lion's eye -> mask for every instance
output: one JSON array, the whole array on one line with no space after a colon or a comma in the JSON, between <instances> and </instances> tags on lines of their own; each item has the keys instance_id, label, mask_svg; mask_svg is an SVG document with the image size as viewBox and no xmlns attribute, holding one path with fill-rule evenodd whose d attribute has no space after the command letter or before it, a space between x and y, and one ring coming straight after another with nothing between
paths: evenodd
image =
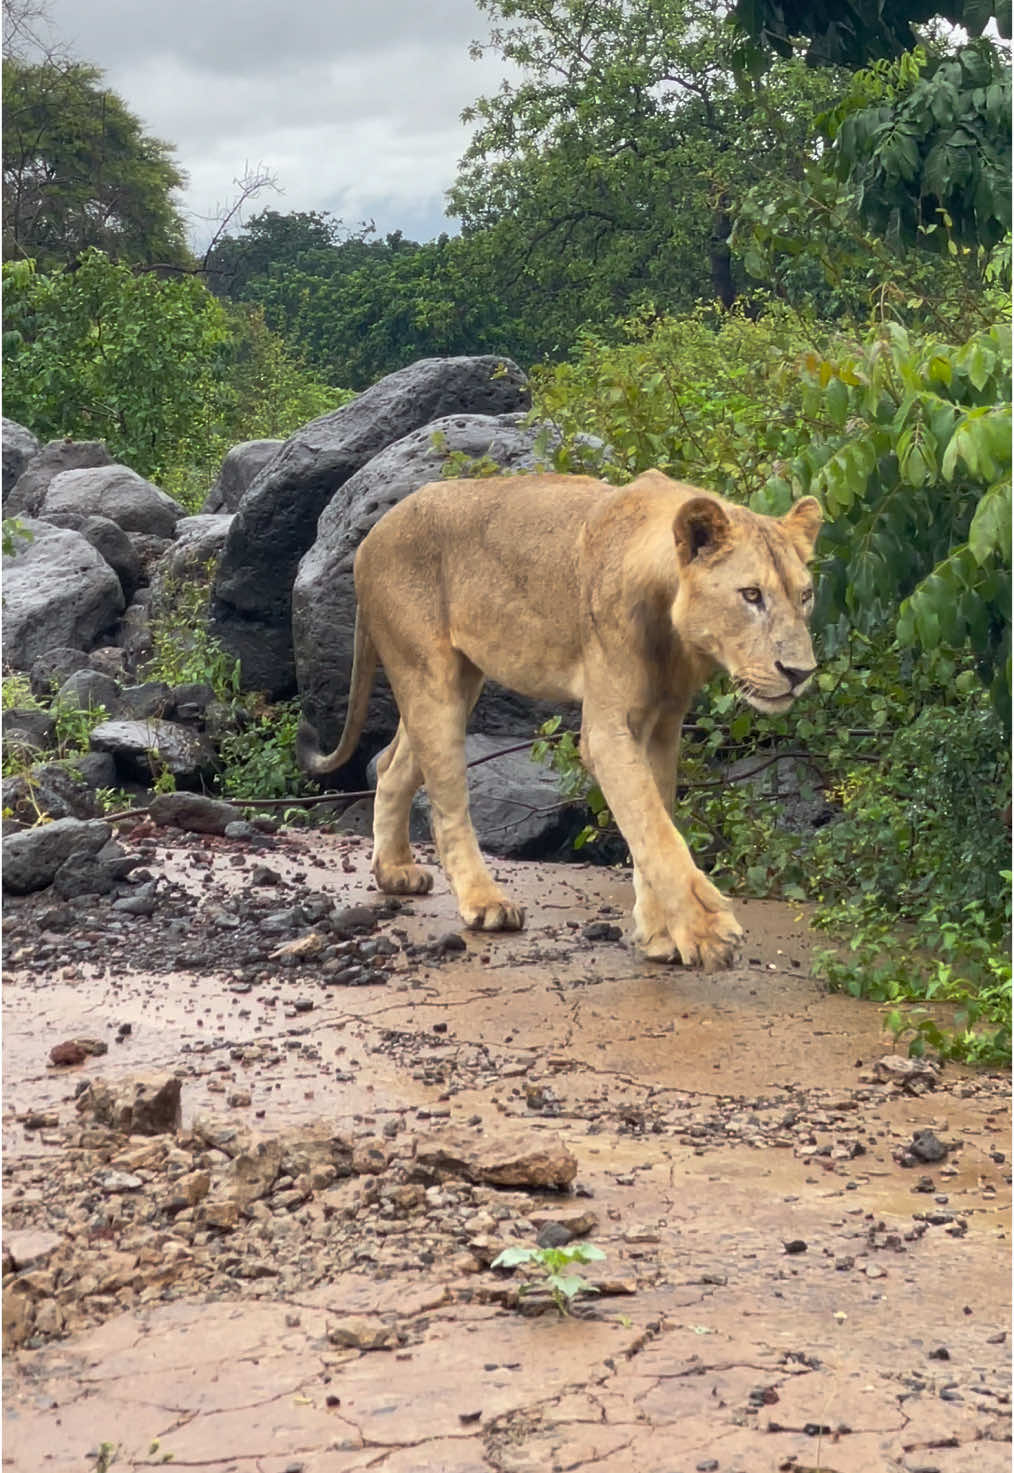
<instances>
[{"instance_id":1,"label":"lion's eye","mask_svg":"<svg viewBox=\"0 0 1014 1473\"><path fill-rule=\"evenodd\" d=\"M740 590L741 594L747 603L758 606L763 604L763 596L761 590L755 587L748 587Z\"/></svg>"},{"instance_id":2,"label":"lion's eye","mask_svg":"<svg viewBox=\"0 0 1014 1473\"><path fill-rule=\"evenodd\" d=\"M813 592L812 588L807 588L802 591L801 598L802 605L808 605L812 603L813 599Z\"/></svg>"}]
</instances>

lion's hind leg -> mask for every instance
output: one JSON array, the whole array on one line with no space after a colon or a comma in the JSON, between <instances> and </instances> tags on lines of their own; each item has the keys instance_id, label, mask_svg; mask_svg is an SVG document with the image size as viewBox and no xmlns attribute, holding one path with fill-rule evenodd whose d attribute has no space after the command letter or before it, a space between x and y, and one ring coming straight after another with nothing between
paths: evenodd
<instances>
[{"instance_id":1,"label":"lion's hind leg","mask_svg":"<svg viewBox=\"0 0 1014 1473\"><path fill-rule=\"evenodd\" d=\"M495 884L480 853L469 812L464 741L466 722L483 684L483 674L460 653L448 650L448 666L440 670L431 650L426 652L430 679L422 685L391 680L414 757L418 762L430 803L434 835L440 859L457 898L460 914L470 930L519 930L524 924L524 909L510 901Z\"/></svg>"},{"instance_id":2,"label":"lion's hind leg","mask_svg":"<svg viewBox=\"0 0 1014 1473\"><path fill-rule=\"evenodd\" d=\"M372 869L380 889L388 894L424 894L432 890L433 874L413 861L409 836L411 806L414 795L422 783L423 774L414 754L402 721L393 741L379 757L377 767L377 789L374 804L374 842Z\"/></svg>"}]
</instances>

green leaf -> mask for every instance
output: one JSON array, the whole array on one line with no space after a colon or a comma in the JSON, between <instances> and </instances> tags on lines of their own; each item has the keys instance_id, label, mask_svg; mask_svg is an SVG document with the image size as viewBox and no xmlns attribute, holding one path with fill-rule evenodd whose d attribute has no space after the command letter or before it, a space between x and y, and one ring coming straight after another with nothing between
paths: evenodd
<instances>
[{"instance_id":1,"label":"green leaf","mask_svg":"<svg viewBox=\"0 0 1014 1473\"><path fill-rule=\"evenodd\" d=\"M504 1249L492 1262L491 1267L496 1268L511 1268L528 1263L537 1258L539 1250L517 1246Z\"/></svg>"},{"instance_id":2,"label":"green leaf","mask_svg":"<svg viewBox=\"0 0 1014 1473\"><path fill-rule=\"evenodd\" d=\"M983 565L994 553L1009 561L1011 556L1011 533L1012 511L1011 487L1010 482L989 488L981 499L975 511L969 531L968 546L977 563Z\"/></svg>"},{"instance_id":3,"label":"green leaf","mask_svg":"<svg viewBox=\"0 0 1014 1473\"><path fill-rule=\"evenodd\" d=\"M849 396L847 387L839 377L835 377L830 380L825 393L825 401L828 414L832 422L839 427L844 427L849 407Z\"/></svg>"}]
</instances>

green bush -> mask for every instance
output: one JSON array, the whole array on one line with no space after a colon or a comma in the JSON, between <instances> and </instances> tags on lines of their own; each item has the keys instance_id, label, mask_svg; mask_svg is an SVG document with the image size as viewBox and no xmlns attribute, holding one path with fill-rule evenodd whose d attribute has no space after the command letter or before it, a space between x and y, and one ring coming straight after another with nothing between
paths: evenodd
<instances>
[{"instance_id":1,"label":"green bush","mask_svg":"<svg viewBox=\"0 0 1014 1473\"><path fill-rule=\"evenodd\" d=\"M703 308L688 317L671 318L639 313L622 324L625 341L618 344L584 333L569 362L532 369L534 417L555 423L565 438L555 462L561 470L589 470L621 485L649 467L703 485L741 502L763 488L777 465L798 451L804 420L798 362L816 349L817 335L806 330L798 317L775 303L759 316ZM604 459L575 440L580 433L597 436L609 447Z\"/></svg>"}]
</instances>

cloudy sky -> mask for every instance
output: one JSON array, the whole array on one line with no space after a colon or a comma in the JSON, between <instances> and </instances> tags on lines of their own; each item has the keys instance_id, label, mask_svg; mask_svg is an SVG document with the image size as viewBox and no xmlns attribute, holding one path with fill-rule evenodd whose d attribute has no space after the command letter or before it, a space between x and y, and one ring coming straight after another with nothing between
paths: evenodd
<instances>
[{"instance_id":1,"label":"cloudy sky","mask_svg":"<svg viewBox=\"0 0 1014 1473\"><path fill-rule=\"evenodd\" d=\"M488 20L471 0L236 0L229 6L209 0L46 0L53 30L74 55L103 69L107 81L154 135L172 144L189 181L184 202L197 246L214 228L203 222L236 198L235 179L260 165L276 177L281 193L264 192L249 209L329 210L350 225L372 217L380 233L399 228L410 238L426 239L455 226L444 217L444 198L468 137L459 113L479 95L497 90L503 71L496 58L472 61L468 43L488 36Z\"/></svg>"}]
</instances>

